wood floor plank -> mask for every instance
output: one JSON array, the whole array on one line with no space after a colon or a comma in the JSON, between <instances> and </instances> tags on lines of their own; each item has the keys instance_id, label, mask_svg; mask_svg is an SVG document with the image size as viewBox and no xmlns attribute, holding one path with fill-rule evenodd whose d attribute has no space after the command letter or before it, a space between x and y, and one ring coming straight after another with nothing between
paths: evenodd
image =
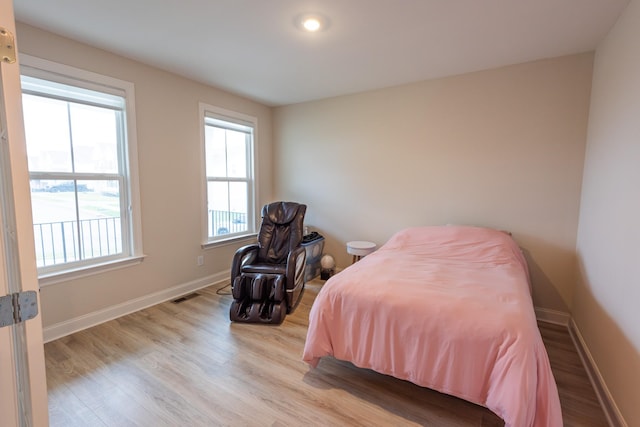
<instances>
[{"instance_id":1,"label":"wood floor plank","mask_svg":"<svg viewBox=\"0 0 640 427\"><path fill-rule=\"evenodd\" d=\"M477 426L492 427L504 425L502 421L486 408L331 358L323 358L316 369L311 369L301 359L308 323L308 313L323 282L317 280L309 283L301 304L281 325L231 324L227 318L231 296L218 295L214 286L201 290L198 296L177 304L167 302L60 339L45 345L51 426L298 426ZM606 426L606 420L566 329L558 326L541 324L540 328L559 388L565 426Z\"/></svg>"}]
</instances>

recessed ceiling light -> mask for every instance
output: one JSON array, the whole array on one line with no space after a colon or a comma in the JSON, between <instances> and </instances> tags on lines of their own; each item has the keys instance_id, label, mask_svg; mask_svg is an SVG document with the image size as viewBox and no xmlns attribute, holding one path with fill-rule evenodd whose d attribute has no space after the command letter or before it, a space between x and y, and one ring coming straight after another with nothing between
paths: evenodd
<instances>
[{"instance_id":1,"label":"recessed ceiling light","mask_svg":"<svg viewBox=\"0 0 640 427\"><path fill-rule=\"evenodd\" d=\"M308 31L313 32L317 31L321 28L321 24L319 20L316 18L311 17L306 19L302 22L303 27Z\"/></svg>"},{"instance_id":2,"label":"recessed ceiling light","mask_svg":"<svg viewBox=\"0 0 640 427\"><path fill-rule=\"evenodd\" d=\"M300 29L307 32L317 32L322 31L326 29L328 25L328 20L324 17L318 14L312 13L307 13L298 16L295 20L296 26Z\"/></svg>"}]
</instances>

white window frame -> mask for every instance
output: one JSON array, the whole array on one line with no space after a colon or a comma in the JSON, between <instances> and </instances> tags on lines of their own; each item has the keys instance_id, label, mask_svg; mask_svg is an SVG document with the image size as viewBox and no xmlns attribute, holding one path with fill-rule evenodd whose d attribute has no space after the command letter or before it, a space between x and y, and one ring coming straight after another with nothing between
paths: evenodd
<instances>
[{"instance_id":1,"label":"white window frame","mask_svg":"<svg viewBox=\"0 0 640 427\"><path fill-rule=\"evenodd\" d=\"M199 107L201 142L201 154L202 198L201 233L202 237L201 248L207 248L227 244L257 236L256 213L257 177L257 145L258 121L256 117L200 102ZM209 236L208 217L208 183L211 179L207 176L206 167L206 150L205 129L207 125L207 119L229 123L233 128L233 124L252 128L252 139L247 154L247 179L242 181L247 181L247 232L219 236Z\"/></svg>"},{"instance_id":2,"label":"white window frame","mask_svg":"<svg viewBox=\"0 0 640 427\"><path fill-rule=\"evenodd\" d=\"M87 259L81 261L38 268L39 284L44 286L132 265L140 263L143 259L142 234L138 170L138 163L135 112L135 92L133 83L27 55L21 53L21 75L33 77L72 86L123 97L125 101L124 111L125 131L123 146L127 149L121 153L123 167L122 176L121 201L124 207L121 211L121 221L123 221L123 253L106 257Z\"/></svg>"}]
</instances>

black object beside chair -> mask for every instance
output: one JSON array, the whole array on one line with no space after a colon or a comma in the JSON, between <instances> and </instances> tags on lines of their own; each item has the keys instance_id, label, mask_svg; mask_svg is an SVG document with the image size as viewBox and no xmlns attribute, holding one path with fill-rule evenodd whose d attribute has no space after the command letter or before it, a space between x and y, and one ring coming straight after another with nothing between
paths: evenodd
<instances>
[{"instance_id":1,"label":"black object beside chair","mask_svg":"<svg viewBox=\"0 0 640 427\"><path fill-rule=\"evenodd\" d=\"M230 308L230 321L240 322L281 324L287 314L294 311L300 301L304 288L304 278L306 253L301 244L303 237L303 224L306 211L306 205L293 202L275 202L262 207L262 222L258 236L258 243L245 246L237 250L232 261L231 278L233 301Z\"/></svg>"}]
</instances>

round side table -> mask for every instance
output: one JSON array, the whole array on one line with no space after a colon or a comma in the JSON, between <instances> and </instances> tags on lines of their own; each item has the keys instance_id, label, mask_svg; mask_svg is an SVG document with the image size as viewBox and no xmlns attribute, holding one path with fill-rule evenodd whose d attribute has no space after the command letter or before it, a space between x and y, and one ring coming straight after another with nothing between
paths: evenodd
<instances>
[{"instance_id":1,"label":"round side table","mask_svg":"<svg viewBox=\"0 0 640 427\"><path fill-rule=\"evenodd\" d=\"M358 261L363 257L373 252L376 248L376 244L372 242L364 241L351 241L347 243L347 252L352 255L352 264Z\"/></svg>"}]
</instances>

